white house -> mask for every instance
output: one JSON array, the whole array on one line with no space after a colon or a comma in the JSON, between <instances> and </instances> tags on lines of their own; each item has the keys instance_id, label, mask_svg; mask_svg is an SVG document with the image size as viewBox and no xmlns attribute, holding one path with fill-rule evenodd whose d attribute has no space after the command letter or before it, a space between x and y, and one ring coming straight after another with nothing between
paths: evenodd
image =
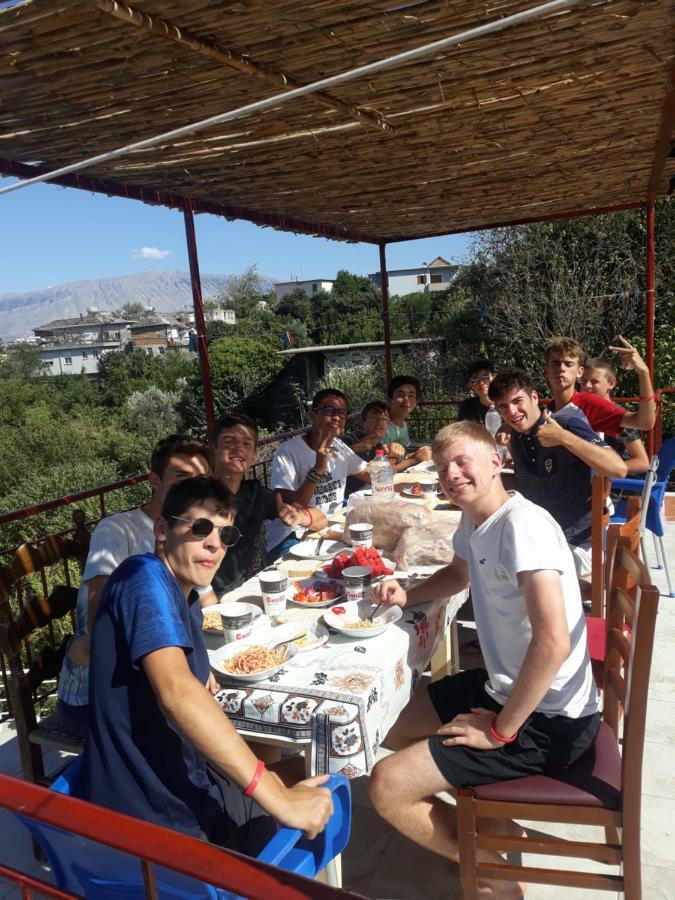
<instances>
[{"instance_id":1,"label":"white house","mask_svg":"<svg viewBox=\"0 0 675 900\"><path fill-rule=\"evenodd\" d=\"M317 279L299 280L275 283L274 287L277 300L281 300L285 295L291 293L292 291L300 289L310 298L314 295L321 291L331 292L335 281L334 279L327 279L315 278Z\"/></svg>"},{"instance_id":2,"label":"white house","mask_svg":"<svg viewBox=\"0 0 675 900\"><path fill-rule=\"evenodd\" d=\"M447 289L459 271L459 266L450 263L442 257L438 257L429 263L424 263L417 267L405 269L388 269L389 296L403 296L417 292L428 292ZM369 277L377 287L381 287L380 272L369 274Z\"/></svg>"},{"instance_id":3,"label":"white house","mask_svg":"<svg viewBox=\"0 0 675 900\"><path fill-rule=\"evenodd\" d=\"M87 342L60 343L52 345L43 345L38 348L38 354L44 365L44 373L48 375L69 375L94 374L98 372L99 359L104 353L121 349L119 342L103 341Z\"/></svg>"}]
</instances>

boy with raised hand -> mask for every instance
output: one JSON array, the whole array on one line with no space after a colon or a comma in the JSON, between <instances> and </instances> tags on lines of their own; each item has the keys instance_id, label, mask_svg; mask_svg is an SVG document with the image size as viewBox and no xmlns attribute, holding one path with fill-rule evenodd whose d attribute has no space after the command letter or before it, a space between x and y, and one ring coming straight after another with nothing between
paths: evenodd
<instances>
[{"instance_id":1,"label":"boy with raised hand","mask_svg":"<svg viewBox=\"0 0 675 900\"><path fill-rule=\"evenodd\" d=\"M154 523L159 516L168 491L174 484L191 477L207 474L211 466L211 455L207 446L189 436L173 434L161 440L154 449L151 458L148 480L152 493L151 499L143 506L106 517L98 523L93 533L78 595L76 613L76 635L69 646L58 681L56 713L67 730L80 737L85 737L88 729L88 709L89 624L93 623L104 588L111 574L123 560L132 555L154 551L155 546Z\"/></svg>"},{"instance_id":2,"label":"boy with raised hand","mask_svg":"<svg viewBox=\"0 0 675 900\"><path fill-rule=\"evenodd\" d=\"M641 474L647 471L649 467L649 459L638 429L632 428L622 428L618 437L606 436L605 440L626 462L628 477ZM581 382L583 390L607 399L611 399L610 395L617 383L616 370L611 362L602 358L594 358L586 361Z\"/></svg>"},{"instance_id":3,"label":"boy with raised hand","mask_svg":"<svg viewBox=\"0 0 675 900\"><path fill-rule=\"evenodd\" d=\"M454 808L435 795L441 792L552 771L574 763L592 744L599 730L598 699L590 665L580 593L572 557L560 528L547 512L519 495L506 493L500 477L501 461L490 433L476 422L457 422L439 431L431 446L442 490L464 513L454 537L454 559L450 564L407 592L392 579L374 588L375 599L407 608L457 594L470 582L478 636L486 668L466 671L431 683L425 678L385 740L396 753L376 763L368 789L375 808L392 826L418 844L453 861L458 861L457 823ZM523 885L487 881L481 888L493 898L520 898ZM521 833L514 822L502 824L505 833ZM497 860L496 854L478 850L481 860Z\"/></svg>"},{"instance_id":4,"label":"boy with raised hand","mask_svg":"<svg viewBox=\"0 0 675 900\"><path fill-rule=\"evenodd\" d=\"M545 374L553 396L552 411L560 410L570 402L580 408L585 414L593 430L614 437L618 436L622 428L636 428L640 430L650 430L654 425L656 416L655 399L648 368L636 348L620 335L618 339L622 346L610 346L610 350L619 354L622 367L635 369L639 383L639 403L637 411L630 412L615 404L610 400L595 394L578 390L577 385L583 377L585 353L580 344L572 338L559 336L551 339L545 348Z\"/></svg>"},{"instance_id":5,"label":"boy with raised hand","mask_svg":"<svg viewBox=\"0 0 675 900\"><path fill-rule=\"evenodd\" d=\"M226 593L241 585L251 572L257 550L265 551L261 544L264 523L278 519L290 528L301 527L311 530L320 530L328 524L325 515L318 509L309 509L298 504L288 504L277 494L263 485L258 479L245 477L256 461L258 427L254 419L242 414L226 413L218 418L212 429L211 440L215 455L214 474L234 495L236 504L235 524L241 534L241 539L227 554L214 576L212 584L200 590L200 598L203 606L215 603Z\"/></svg>"},{"instance_id":6,"label":"boy with raised hand","mask_svg":"<svg viewBox=\"0 0 675 900\"><path fill-rule=\"evenodd\" d=\"M311 427L309 432L295 437L278 447L273 457L271 483L272 490L281 491L286 502L313 509L317 508L326 515L342 507L348 475L354 476L363 483L371 482L366 463L339 438L347 419L347 398L340 390L330 388L321 390L314 396L310 413ZM290 527L277 519L269 524L267 536L267 555L269 560L274 560L298 542Z\"/></svg>"},{"instance_id":7,"label":"boy with raised hand","mask_svg":"<svg viewBox=\"0 0 675 900\"><path fill-rule=\"evenodd\" d=\"M192 610L199 605L194 586L206 586L236 537L233 496L217 479L199 476L175 485L167 494L160 516L155 523L156 553L130 557L116 569L106 584L92 636L90 732L73 792L78 798L251 855L258 853L280 824L303 830L311 838L323 829L333 809L330 791L320 787L326 776L302 781L290 789L254 755L211 696L218 690L211 673L200 625Z\"/></svg>"},{"instance_id":8,"label":"boy with raised hand","mask_svg":"<svg viewBox=\"0 0 675 900\"><path fill-rule=\"evenodd\" d=\"M592 524L591 485L593 471L609 477L625 477L626 464L590 426L583 412L571 402L552 415L540 409L534 385L528 374L520 369L501 371L490 385L489 394L502 418L510 430L510 444L517 488L526 498L547 510L560 526L572 550L579 578L585 578L591 573L591 528Z\"/></svg>"}]
</instances>

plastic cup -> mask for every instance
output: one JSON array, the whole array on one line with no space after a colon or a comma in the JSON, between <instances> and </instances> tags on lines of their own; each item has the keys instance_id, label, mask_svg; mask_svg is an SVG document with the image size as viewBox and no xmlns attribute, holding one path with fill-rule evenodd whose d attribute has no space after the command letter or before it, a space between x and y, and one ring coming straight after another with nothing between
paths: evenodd
<instances>
[{"instance_id":1,"label":"plastic cup","mask_svg":"<svg viewBox=\"0 0 675 900\"><path fill-rule=\"evenodd\" d=\"M369 523L356 523L349 526L349 533L351 542L353 547L362 547L367 548L373 546L373 525Z\"/></svg>"},{"instance_id":2,"label":"plastic cup","mask_svg":"<svg viewBox=\"0 0 675 900\"><path fill-rule=\"evenodd\" d=\"M370 600L372 591L371 586L371 582L372 574L370 568L363 566L352 566L344 569L342 573L345 586L346 597L348 601L360 601L365 599Z\"/></svg>"},{"instance_id":3,"label":"plastic cup","mask_svg":"<svg viewBox=\"0 0 675 900\"><path fill-rule=\"evenodd\" d=\"M252 630L253 614L253 609L250 604L237 602L219 604L221 618L224 634L224 638L226 643L244 639L250 635Z\"/></svg>"},{"instance_id":4,"label":"plastic cup","mask_svg":"<svg viewBox=\"0 0 675 900\"><path fill-rule=\"evenodd\" d=\"M267 615L275 617L282 613L286 608L286 597L288 585L288 576L284 573L277 570L266 572L260 572L258 576L263 602L264 610Z\"/></svg>"}]
</instances>

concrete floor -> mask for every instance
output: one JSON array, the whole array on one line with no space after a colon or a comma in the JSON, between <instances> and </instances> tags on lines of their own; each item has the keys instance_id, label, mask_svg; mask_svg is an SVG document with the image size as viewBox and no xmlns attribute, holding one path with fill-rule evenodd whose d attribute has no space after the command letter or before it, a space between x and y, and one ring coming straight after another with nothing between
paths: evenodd
<instances>
[{"instance_id":1,"label":"concrete floor","mask_svg":"<svg viewBox=\"0 0 675 900\"><path fill-rule=\"evenodd\" d=\"M643 900L675 900L675 775L673 763L675 741L675 599L668 598L664 572L652 568L653 580L663 592L657 626L647 723L643 778L642 826ZM461 896L455 867L397 835L381 821L369 804L365 778L353 781L353 815L352 838L343 859L343 882L345 887L370 898L387 898L391 900L458 900ZM50 880L50 873L35 863L27 834L10 814L0 809L0 860L46 880ZM10 722L0 725L0 772L21 777L18 750ZM591 892L545 886L532 885L526 895L533 900L585 900ZM560 826L548 829L549 833L592 840L600 831ZM671 566L675 575L675 524L670 523L665 541ZM0 878L0 899L19 900L21 892ZM524 857L526 865L559 866L561 860L542 857ZM612 868L583 861L565 860L567 868L592 868L612 872ZM48 765L57 766L60 758L53 752L48 758ZM650 562L655 561L652 544L648 539Z\"/></svg>"}]
</instances>

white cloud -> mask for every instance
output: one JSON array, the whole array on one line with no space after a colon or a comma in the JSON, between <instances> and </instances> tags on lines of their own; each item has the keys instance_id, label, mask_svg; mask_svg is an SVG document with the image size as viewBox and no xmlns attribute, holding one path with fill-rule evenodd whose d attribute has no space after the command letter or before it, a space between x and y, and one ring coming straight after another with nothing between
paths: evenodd
<instances>
[{"instance_id":1,"label":"white cloud","mask_svg":"<svg viewBox=\"0 0 675 900\"><path fill-rule=\"evenodd\" d=\"M142 248L133 250L132 254L132 258L145 259L153 259L157 260L165 258L171 254L171 250L162 250L157 247L140 247Z\"/></svg>"}]
</instances>

